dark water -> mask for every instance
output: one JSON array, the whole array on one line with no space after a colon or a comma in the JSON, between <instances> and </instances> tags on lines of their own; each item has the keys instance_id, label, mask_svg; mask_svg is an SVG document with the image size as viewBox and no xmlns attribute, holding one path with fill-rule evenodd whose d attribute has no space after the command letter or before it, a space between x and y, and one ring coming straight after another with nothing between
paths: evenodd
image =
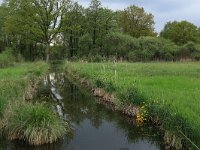
<instances>
[{"instance_id":1,"label":"dark water","mask_svg":"<svg viewBox=\"0 0 200 150\"><path fill-rule=\"evenodd\" d=\"M99 100L92 97L86 90L80 89L74 84L67 79L63 73L51 73L45 80L39 92L43 97L42 99L51 103L54 108L58 113L62 117L69 122L74 129L73 135L66 137L61 141L55 144L42 146L43 147L30 147L24 143L16 142L9 142L5 140L0 136L1 143L0 144L0 149L11 150L27 150L31 149L40 150L157 150L162 149L160 140L159 142L159 137L155 131L149 127L138 127L134 125L134 121L125 117L117 112L114 112L108 109L102 104L100 104Z\"/></svg>"}]
</instances>

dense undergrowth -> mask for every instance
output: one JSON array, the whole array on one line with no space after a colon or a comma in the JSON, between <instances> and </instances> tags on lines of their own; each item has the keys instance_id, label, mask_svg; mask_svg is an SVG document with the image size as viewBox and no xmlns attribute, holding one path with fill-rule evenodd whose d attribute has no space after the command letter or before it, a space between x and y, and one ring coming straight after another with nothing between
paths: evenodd
<instances>
[{"instance_id":1,"label":"dense undergrowth","mask_svg":"<svg viewBox=\"0 0 200 150\"><path fill-rule=\"evenodd\" d=\"M200 103L199 99L200 95L200 79L199 81L200 74L199 63L190 62L180 63L116 63L118 64L110 63L67 63L66 68L70 71L82 77L86 78L97 87L105 88L109 92L113 92L122 104L127 104L131 103L146 109L148 112L144 114L147 118L154 118L154 122L156 120L155 125L160 125L164 126L164 128L173 132L183 133L193 141L199 145L200 132L199 128L200 124L200 120L199 116L200 110L199 111ZM156 118L158 117L158 121Z\"/></svg>"},{"instance_id":2,"label":"dense undergrowth","mask_svg":"<svg viewBox=\"0 0 200 150\"><path fill-rule=\"evenodd\" d=\"M12 140L23 140L27 142L32 145L38 145L55 142L65 134L68 128L65 122L54 113L53 109L46 104L41 104L30 101L25 100L25 96L27 92L29 85L30 81L33 81L47 72L48 66L46 63L40 62L35 63L31 63L15 64L15 66L2 69L0 69L0 129L4 130L8 138Z\"/></svg>"},{"instance_id":3,"label":"dense undergrowth","mask_svg":"<svg viewBox=\"0 0 200 150\"><path fill-rule=\"evenodd\" d=\"M18 58L20 56L14 56L14 54L12 53L14 53L12 49L10 48L6 48L5 51L4 50L1 54L0 52L0 68L6 68L4 67L15 65L13 64L17 61L19 61ZM22 60L21 58L20 62Z\"/></svg>"}]
</instances>

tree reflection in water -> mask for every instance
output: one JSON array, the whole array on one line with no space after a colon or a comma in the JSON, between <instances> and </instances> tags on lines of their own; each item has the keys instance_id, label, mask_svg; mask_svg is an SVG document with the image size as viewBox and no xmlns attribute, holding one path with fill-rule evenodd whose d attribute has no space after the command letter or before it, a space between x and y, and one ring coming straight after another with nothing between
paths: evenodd
<instances>
[{"instance_id":1,"label":"tree reflection in water","mask_svg":"<svg viewBox=\"0 0 200 150\"><path fill-rule=\"evenodd\" d=\"M110 109L106 108L99 100L90 95L88 91L83 89L80 89L66 78L65 74L57 72L59 73L50 73L44 80L41 84L40 90L38 91L39 97L41 101L47 101L63 119L70 122L71 125L75 128L74 132L74 136L67 136L62 140L57 143L49 145L45 145L40 147L30 147L24 143L16 142L0 144L0 149L23 150L32 150L30 149L39 150L70 150L89 149L87 148L100 150L101 149L114 149L118 150L139 149L148 149L152 150L161 149L161 142L155 131L150 128L146 127L140 127L134 126L134 120L130 119L123 115L118 112L114 112Z\"/></svg>"}]
</instances>

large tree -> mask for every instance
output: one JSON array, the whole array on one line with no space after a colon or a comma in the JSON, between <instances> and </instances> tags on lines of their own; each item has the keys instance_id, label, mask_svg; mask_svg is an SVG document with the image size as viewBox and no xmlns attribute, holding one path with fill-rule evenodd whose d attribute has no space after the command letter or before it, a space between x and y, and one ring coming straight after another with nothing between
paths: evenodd
<instances>
[{"instance_id":1,"label":"large tree","mask_svg":"<svg viewBox=\"0 0 200 150\"><path fill-rule=\"evenodd\" d=\"M174 22L170 22L166 23L166 24L163 30L161 31L160 36L171 40L176 43L176 44L181 45L185 44L190 41L195 42L199 41L198 40L198 27L193 24L187 21L183 21L179 22L175 21Z\"/></svg>"},{"instance_id":2,"label":"large tree","mask_svg":"<svg viewBox=\"0 0 200 150\"><path fill-rule=\"evenodd\" d=\"M118 24L120 28L121 28L123 32L130 35L134 37L147 36L155 36L156 34L154 31L154 24L155 24L154 20L154 16L150 13L145 12L144 8L141 8L134 5L131 5L131 6L127 8L122 11L118 11L117 13L118 15Z\"/></svg>"},{"instance_id":3,"label":"large tree","mask_svg":"<svg viewBox=\"0 0 200 150\"><path fill-rule=\"evenodd\" d=\"M9 43L8 38L6 35L4 31L4 26L6 19L6 18L8 14L8 7L6 2L4 2L0 7L0 52L6 47L4 46L8 46Z\"/></svg>"},{"instance_id":4,"label":"large tree","mask_svg":"<svg viewBox=\"0 0 200 150\"><path fill-rule=\"evenodd\" d=\"M64 15L63 26L63 34L62 34L64 38L63 38L65 46L67 46L69 49L70 57L73 57L77 52L78 47L79 39L83 34L84 30L85 18L85 9L80 5L76 2L74 3L72 3L69 10L66 11Z\"/></svg>"},{"instance_id":5,"label":"large tree","mask_svg":"<svg viewBox=\"0 0 200 150\"><path fill-rule=\"evenodd\" d=\"M100 1L98 0L92 0L89 7L86 11L86 27L85 25L86 33L87 33L91 36L92 40L92 47L95 53L100 53L103 47L103 43L105 38L108 33L116 29L116 23L114 13L112 10L102 7L102 5Z\"/></svg>"},{"instance_id":6,"label":"large tree","mask_svg":"<svg viewBox=\"0 0 200 150\"><path fill-rule=\"evenodd\" d=\"M91 33L93 41L93 45L96 45L96 42L98 34L98 29L100 28L101 18L101 13L102 5L100 1L98 0L92 0L88 9L87 10L87 23L88 23L87 27L89 32Z\"/></svg>"},{"instance_id":7,"label":"large tree","mask_svg":"<svg viewBox=\"0 0 200 150\"><path fill-rule=\"evenodd\" d=\"M46 52L46 59L47 63L49 61L50 51L50 44L54 41L56 37L61 31L63 16L65 10L67 6L68 0L14 0L10 0L9 5L9 16L6 23L6 29L7 33L11 34L20 35L27 38L27 39L38 42L45 45L46 49L45 54Z\"/></svg>"}]
</instances>

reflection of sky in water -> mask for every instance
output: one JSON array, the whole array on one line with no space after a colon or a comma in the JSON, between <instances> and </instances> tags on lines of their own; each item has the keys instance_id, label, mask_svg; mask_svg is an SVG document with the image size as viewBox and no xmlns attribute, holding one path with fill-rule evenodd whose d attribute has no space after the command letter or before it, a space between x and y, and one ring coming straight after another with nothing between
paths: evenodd
<instances>
[{"instance_id":1,"label":"reflection of sky in water","mask_svg":"<svg viewBox=\"0 0 200 150\"><path fill-rule=\"evenodd\" d=\"M48 102L52 102L57 113L64 119L70 121L71 126L75 129L74 131L74 135L70 138L65 137L65 139L59 143L35 148L21 144L15 143L3 144L4 148L2 149L17 150L81 150L159 150L159 142L152 132L145 128L137 128L127 122L124 118L124 116L120 115L116 112L115 113L107 109L102 105L95 102L95 99L82 90L80 91L75 85L70 83L64 76L64 74L56 74L54 73L45 78L44 87L50 90L53 100L48 98ZM0 150L2 146L0 143Z\"/></svg>"},{"instance_id":2,"label":"reflection of sky in water","mask_svg":"<svg viewBox=\"0 0 200 150\"><path fill-rule=\"evenodd\" d=\"M146 134L147 131L139 131L139 133L135 133L138 132L132 125L127 125L128 123L126 121L120 120L119 115L110 111L106 110L102 105L95 103L95 99L81 91L74 85L69 82L69 81L64 79L63 75L54 75L54 80L58 83L63 83L59 81L65 81L65 86L60 88L61 84L55 84L55 91L60 94L63 99L58 101L57 109L59 114L61 115L67 116L67 120L70 120L74 127L75 131L73 139L64 141L60 148L63 150L121 150L135 150L133 149L140 150L155 150L159 149L156 144L151 142L150 138L142 135L142 134ZM61 109L60 105L61 101L64 103Z\"/></svg>"},{"instance_id":3,"label":"reflection of sky in water","mask_svg":"<svg viewBox=\"0 0 200 150\"><path fill-rule=\"evenodd\" d=\"M138 139L138 141L134 143L127 141L127 139L126 135L123 131L123 130L118 129L115 125L115 123L111 122L103 121L100 127L96 128L91 124L90 120L86 119L77 128L75 136L73 140L70 144L65 144L65 142L62 146L62 149L77 150L127 150L157 150L158 148L147 140L143 139L145 140Z\"/></svg>"}]
</instances>

